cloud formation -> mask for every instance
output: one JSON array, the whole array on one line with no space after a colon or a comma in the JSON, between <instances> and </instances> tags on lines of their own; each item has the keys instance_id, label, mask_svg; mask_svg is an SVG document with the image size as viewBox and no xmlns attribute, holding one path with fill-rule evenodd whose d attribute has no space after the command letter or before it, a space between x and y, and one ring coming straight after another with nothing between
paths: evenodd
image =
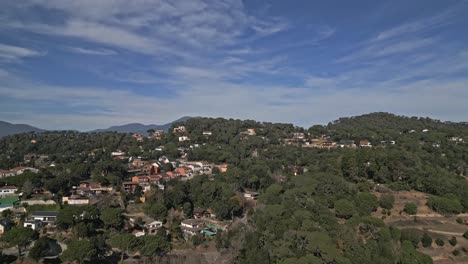
<instances>
[{"instance_id":1,"label":"cloud formation","mask_svg":"<svg viewBox=\"0 0 468 264\"><path fill-rule=\"evenodd\" d=\"M468 109L466 105L467 92L468 48L463 37L453 37L467 23L460 18L467 5L457 4L442 10L436 8L423 16L385 21L385 26L345 22L360 21L358 17L343 19L331 13L315 18L284 6L280 8L258 8L249 2L234 0L155 1L139 0L91 1L32 0L20 2L13 1L0 3L0 31L6 40L0 39L0 46L0 119L31 124L47 128L70 128L82 130L132 122L151 123L169 122L182 116L218 116L293 123L304 126L326 122L340 117L376 111L385 111L410 115L429 115L440 119L463 120Z\"/></svg>"}]
</instances>

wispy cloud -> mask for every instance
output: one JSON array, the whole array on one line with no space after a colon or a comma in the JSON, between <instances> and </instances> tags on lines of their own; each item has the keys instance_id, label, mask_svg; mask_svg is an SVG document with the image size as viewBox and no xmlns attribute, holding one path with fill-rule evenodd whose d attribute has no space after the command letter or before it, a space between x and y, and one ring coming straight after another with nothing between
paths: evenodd
<instances>
[{"instance_id":1,"label":"wispy cloud","mask_svg":"<svg viewBox=\"0 0 468 264\"><path fill-rule=\"evenodd\" d=\"M67 49L73 52L81 54L94 55L107 56L112 55L116 55L117 53L116 51L108 49L90 49L78 47L70 47Z\"/></svg>"},{"instance_id":2,"label":"wispy cloud","mask_svg":"<svg viewBox=\"0 0 468 264\"><path fill-rule=\"evenodd\" d=\"M31 57L42 56L46 54L45 52L40 52L32 49L16 46L8 45L0 43L0 61L2 60L10 62L15 62L27 57Z\"/></svg>"}]
</instances>

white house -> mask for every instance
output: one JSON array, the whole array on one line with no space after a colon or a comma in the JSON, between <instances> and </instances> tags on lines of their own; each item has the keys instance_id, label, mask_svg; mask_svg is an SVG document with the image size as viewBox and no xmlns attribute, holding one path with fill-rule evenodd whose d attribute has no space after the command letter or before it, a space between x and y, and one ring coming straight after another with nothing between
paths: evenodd
<instances>
[{"instance_id":1,"label":"white house","mask_svg":"<svg viewBox=\"0 0 468 264\"><path fill-rule=\"evenodd\" d=\"M111 152L111 156L122 156L126 154L125 152L119 151L114 151L116 152Z\"/></svg>"},{"instance_id":2,"label":"white house","mask_svg":"<svg viewBox=\"0 0 468 264\"><path fill-rule=\"evenodd\" d=\"M0 178L2 178L14 176L16 175L15 172L14 172L7 170L0 170Z\"/></svg>"},{"instance_id":3,"label":"white house","mask_svg":"<svg viewBox=\"0 0 468 264\"><path fill-rule=\"evenodd\" d=\"M7 196L15 195L15 194L18 190L18 188L14 186L1 186L0 189L0 197Z\"/></svg>"},{"instance_id":4,"label":"white house","mask_svg":"<svg viewBox=\"0 0 468 264\"><path fill-rule=\"evenodd\" d=\"M212 132L210 131L203 131L203 135L207 136L211 136L212 134Z\"/></svg>"},{"instance_id":5,"label":"white house","mask_svg":"<svg viewBox=\"0 0 468 264\"><path fill-rule=\"evenodd\" d=\"M41 228L42 226L42 222L38 220L28 220L30 221L25 221L23 225L24 227L28 227L32 229L33 230L37 230Z\"/></svg>"},{"instance_id":6,"label":"white house","mask_svg":"<svg viewBox=\"0 0 468 264\"><path fill-rule=\"evenodd\" d=\"M30 167L23 167L19 166L21 167L16 167L12 169L11 168L11 172L15 173L15 175L20 175L27 171L30 171L34 173L38 173L39 171L40 170Z\"/></svg>"},{"instance_id":7,"label":"white house","mask_svg":"<svg viewBox=\"0 0 468 264\"><path fill-rule=\"evenodd\" d=\"M188 141L190 140L189 137L185 136L180 136L179 138L179 142Z\"/></svg>"},{"instance_id":8,"label":"white house","mask_svg":"<svg viewBox=\"0 0 468 264\"><path fill-rule=\"evenodd\" d=\"M160 229L163 225L164 224L160 221L157 221L157 220L150 223L144 225L145 229L146 231L147 229L147 233L151 235L154 234L156 234L158 229Z\"/></svg>"},{"instance_id":9,"label":"white house","mask_svg":"<svg viewBox=\"0 0 468 264\"><path fill-rule=\"evenodd\" d=\"M52 211L36 211L31 214L31 219L41 221L48 224L54 224L57 219L58 215L58 212Z\"/></svg>"}]
</instances>

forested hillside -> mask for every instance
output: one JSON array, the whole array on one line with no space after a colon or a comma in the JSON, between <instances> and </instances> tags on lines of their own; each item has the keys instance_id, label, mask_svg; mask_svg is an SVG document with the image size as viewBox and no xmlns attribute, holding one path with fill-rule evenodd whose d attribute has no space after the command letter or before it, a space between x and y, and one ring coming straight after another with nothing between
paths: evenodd
<instances>
[{"instance_id":1,"label":"forested hillside","mask_svg":"<svg viewBox=\"0 0 468 264\"><path fill-rule=\"evenodd\" d=\"M36 187L46 188L60 196L83 180L90 179L118 188L131 175L127 170L127 161L113 159L109 153L119 150L131 157L153 160L163 157L176 161L204 161L216 164L227 164L227 171L223 173L216 169L211 176L201 175L185 181L171 180L166 183L166 189L148 197L143 209L146 214L167 224L172 237L164 238L173 243L181 232L174 218L174 210L188 217L196 207L210 208L219 220L234 221L227 232L219 232L215 239L199 238L192 244L215 243L219 254L234 263L322 263L326 264L369 263L432 263L431 257L420 253L419 236L416 242L410 231L385 223L385 216L375 216L375 210L390 210L394 203L393 191L420 191L430 196L427 205L434 211L448 216L468 212L468 137L468 125L458 123L443 123L432 119L402 117L382 112L350 118L343 118L324 126L316 126L306 129L291 125L217 118L195 118L175 123L169 132L160 138L146 138L139 142L130 135L111 132L101 133L55 132L15 135L0 139L0 170L24 164L23 156L32 153L47 155L47 164L55 164L41 168L39 173L0 179L5 183L21 186L28 180ZM368 139L373 147L343 147L325 148L311 147L307 143L321 137L331 141L348 140L356 142ZM259 199L253 204L244 201L241 194L247 191L260 192ZM105 240L111 238L117 230L101 233ZM172 129L185 126L185 132L172 133ZM387 195L376 195L380 188L385 188ZM90 259L106 258L103 253ZM135 197L126 195L123 200L128 201ZM180 136L187 136L189 140L180 141ZM171 251L167 249L160 252L161 256ZM174 169L164 166L165 173ZM89 231L88 237L92 237L94 231Z\"/></svg>"}]
</instances>

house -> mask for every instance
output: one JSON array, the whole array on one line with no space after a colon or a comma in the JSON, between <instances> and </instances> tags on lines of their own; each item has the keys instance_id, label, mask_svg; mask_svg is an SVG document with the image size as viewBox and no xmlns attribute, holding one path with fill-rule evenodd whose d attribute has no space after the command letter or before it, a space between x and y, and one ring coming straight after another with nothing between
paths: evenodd
<instances>
[{"instance_id":1,"label":"house","mask_svg":"<svg viewBox=\"0 0 468 264\"><path fill-rule=\"evenodd\" d=\"M179 142L188 141L190 140L189 137L185 136L180 136L179 138Z\"/></svg>"},{"instance_id":2,"label":"house","mask_svg":"<svg viewBox=\"0 0 468 264\"><path fill-rule=\"evenodd\" d=\"M14 186L1 186L0 189L0 197L9 196L15 195L15 194L18 190L18 188Z\"/></svg>"},{"instance_id":3,"label":"house","mask_svg":"<svg viewBox=\"0 0 468 264\"><path fill-rule=\"evenodd\" d=\"M62 196L62 201L64 204L66 203L70 205L88 205L90 202L89 198L85 196L79 195L71 195L68 197L64 196L63 198Z\"/></svg>"},{"instance_id":4,"label":"house","mask_svg":"<svg viewBox=\"0 0 468 264\"><path fill-rule=\"evenodd\" d=\"M163 225L161 221L154 221L148 224L145 224L144 227L147 232L147 234L153 235L157 233L157 232Z\"/></svg>"},{"instance_id":5,"label":"house","mask_svg":"<svg viewBox=\"0 0 468 264\"><path fill-rule=\"evenodd\" d=\"M186 130L185 126L179 126L173 129L174 134L175 133L185 133L186 131Z\"/></svg>"},{"instance_id":6,"label":"house","mask_svg":"<svg viewBox=\"0 0 468 264\"><path fill-rule=\"evenodd\" d=\"M14 224L11 220L7 218L2 218L4 219L0 219L0 236L9 231L14 225Z\"/></svg>"},{"instance_id":7,"label":"house","mask_svg":"<svg viewBox=\"0 0 468 264\"><path fill-rule=\"evenodd\" d=\"M139 184L136 182L123 182L122 185L122 189L126 192L134 192Z\"/></svg>"},{"instance_id":8,"label":"house","mask_svg":"<svg viewBox=\"0 0 468 264\"><path fill-rule=\"evenodd\" d=\"M124 156L126 153L119 150L118 150L114 152L111 152L111 156Z\"/></svg>"},{"instance_id":9,"label":"house","mask_svg":"<svg viewBox=\"0 0 468 264\"><path fill-rule=\"evenodd\" d=\"M249 200L256 200L258 197L259 193L257 192L249 191L245 191L243 195L245 196L243 197Z\"/></svg>"},{"instance_id":10,"label":"house","mask_svg":"<svg viewBox=\"0 0 468 264\"><path fill-rule=\"evenodd\" d=\"M338 144L337 145L342 148L355 148L356 146L357 145L353 142L355 141L349 140L340 140Z\"/></svg>"},{"instance_id":11,"label":"house","mask_svg":"<svg viewBox=\"0 0 468 264\"><path fill-rule=\"evenodd\" d=\"M138 230L134 230L132 231L132 235L134 235L136 237L141 237L145 235L145 232Z\"/></svg>"},{"instance_id":12,"label":"house","mask_svg":"<svg viewBox=\"0 0 468 264\"><path fill-rule=\"evenodd\" d=\"M211 136L212 134L212 132L210 131L203 131L203 133L202 134L206 136Z\"/></svg>"},{"instance_id":13,"label":"house","mask_svg":"<svg viewBox=\"0 0 468 264\"><path fill-rule=\"evenodd\" d=\"M335 148L336 146L336 142L330 141L326 141L322 143L321 148L326 148L330 149L331 148Z\"/></svg>"},{"instance_id":14,"label":"house","mask_svg":"<svg viewBox=\"0 0 468 264\"><path fill-rule=\"evenodd\" d=\"M36 212L32 212L31 216L32 220L38 220L44 223L51 225L53 225L57 219L58 215L58 212L54 211L34 211Z\"/></svg>"},{"instance_id":15,"label":"house","mask_svg":"<svg viewBox=\"0 0 468 264\"><path fill-rule=\"evenodd\" d=\"M293 139L298 140L303 140L305 137L304 133L293 133Z\"/></svg>"},{"instance_id":16,"label":"house","mask_svg":"<svg viewBox=\"0 0 468 264\"><path fill-rule=\"evenodd\" d=\"M203 228L203 222L197 219L186 219L181 222L181 229L186 239L192 236L200 233L200 232Z\"/></svg>"},{"instance_id":17,"label":"house","mask_svg":"<svg viewBox=\"0 0 468 264\"><path fill-rule=\"evenodd\" d=\"M135 160L134 158L131 164L133 167L142 167L144 164L140 158L136 158Z\"/></svg>"},{"instance_id":18,"label":"house","mask_svg":"<svg viewBox=\"0 0 468 264\"><path fill-rule=\"evenodd\" d=\"M131 179L131 181L139 184L149 184L149 178L146 176L133 176Z\"/></svg>"},{"instance_id":19,"label":"house","mask_svg":"<svg viewBox=\"0 0 468 264\"><path fill-rule=\"evenodd\" d=\"M240 133L241 135L254 136L256 135L255 129L250 128L248 129L246 130L248 131L244 131Z\"/></svg>"},{"instance_id":20,"label":"house","mask_svg":"<svg viewBox=\"0 0 468 264\"><path fill-rule=\"evenodd\" d=\"M2 178L14 176L16 175L15 172L13 172L9 170L0 170L0 178Z\"/></svg>"},{"instance_id":21,"label":"house","mask_svg":"<svg viewBox=\"0 0 468 264\"><path fill-rule=\"evenodd\" d=\"M131 136L137 140L137 141L142 142L144 140L144 136L140 134L134 134Z\"/></svg>"},{"instance_id":22,"label":"house","mask_svg":"<svg viewBox=\"0 0 468 264\"><path fill-rule=\"evenodd\" d=\"M91 181L81 181L79 186L77 190L78 193L83 195L84 194L99 194L105 192L109 192L113 190L113 188L111 187L107 187L103 186L99 183Z\"/></svg>"},{"instance_id":23,"label":"house","mask_svg":"<svg viewBox=\"0 0 468 264\"><path fill-rule=\"evenodd\" d=\"M423 129L422 132L425 133L429 131L429 129Z\"/></svg>"},{"instance_id":24,"label":"house","mask_svg":"<svg viewBox=\"0 0 468 264\"><path fill-rule=\"evenodd\" d=\"M154 134L155 137L158 138L162 137L164 135L164 131L162 130L156 130Z\"/></svg>"},{"instance_id":25,"label":"house","mask_svg":"<svg viewBox=\"0 0 468 264\"><path fill-rule=\"evenodd\" d=\"M365 140L361 140L359 143L359 146L362 147L372 147L372 145L369 141Z\"/></svg>"},{"instance_id":26,"label":"house","mask_svg":"<svg viewBox=\"0 0 468 264\"><path fill-rule=\"evenodd\" d=\"M227 164L223 164L219 166L219 169L221 173L223 173L227 172L228 168L228 165Z\"/></svg>"},{"instance_id":27,"label":"house","mask_svg":"<svg viewBox=\"0 0 468 264\"><path fill-rule=\"evenodd\" d=\"M180 167L176 169L176 174L180 176L189 176L193 173L193 169L189 167L185 166L181 167Z\"/></svg>"},{"instance_id":28,"label":"house","mask_svg":"<svg viewBox=\"0 0 468 264\"><path fill-rule=\"evenodd\" d=\"M39 171L40 170L30 167L26 167L18 166L20 167L16 167L10 170L12 172L16 175L20 175L27 171L29 171L34 173L38 173Z\"/></svg>"},{"instance_id":29,"label":"house","mask_svg":"<svg viewBox=\"0 0 468 264\"><path fill-rule=\"evenodd\" d=\"M23 223L23 227L31 228L33 230L37 230L41 228L42 226L42 222L39 220L28 220Z\"/></svg>"}]
</instances>

